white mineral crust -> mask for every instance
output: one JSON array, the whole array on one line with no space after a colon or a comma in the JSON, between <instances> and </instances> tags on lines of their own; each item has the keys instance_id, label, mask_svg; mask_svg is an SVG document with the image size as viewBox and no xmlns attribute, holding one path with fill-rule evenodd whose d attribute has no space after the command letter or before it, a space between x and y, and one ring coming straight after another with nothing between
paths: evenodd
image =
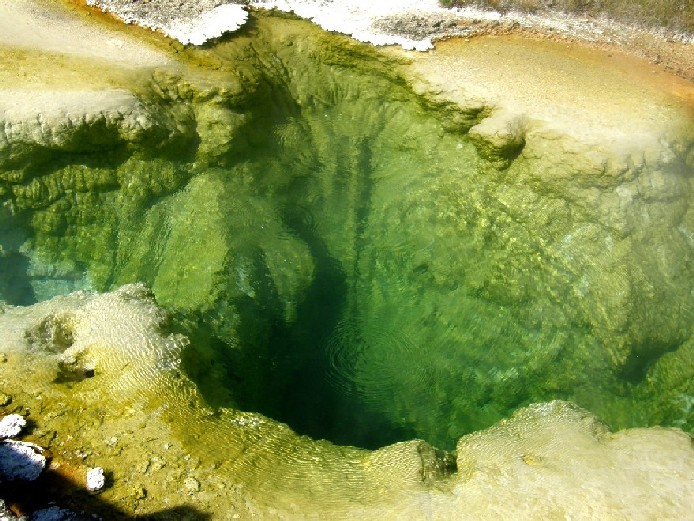
<instances>
[{"instance_id":1,"label":"white mineral crust","mask_svg":"<svg viewBox=\"0 0 694 521\"><path fill-rule=\"evenodd\" d=\"M344 1L324 0L257 0L250 5L270 9L274 8L287 12L293 12L298 16L311 20L326 30L347 34L360 41L377 45L401 45L404 49L424 51L432 48L433 44L430 38L416 40L401 36L385 34L373 27L375 21L388 16L442 12L448 11L440 6L437 0L401 0L397 2L381 2L370 0L348 0Z\"/></svg>"},{"instance_id":2,"label":"white mineral crust","mask_svg":"<svg viewBox=\"0 0 694 521\"><path fill-rule=\"evenodd\" d=\"M407 36L392 34L377 27L379 21L390 17L438 15L445 13L452 16L464 11L442 8L436 0L400 0L396 2L379 2L371 0L256 0L249 3L252 7L292 12L298 16L312 21L327 30L349 35L358 40L376 45L399 45L406 49L424 51L433 47L431 38L412 38ZM227 0L205 0L178 2L171 0L153 0L144 4L122 0L87 0L87 4L96 6L117 16L127 23L133 23L160 31L182 43L200 45L227 32L233 32L245 24L248 14L243 5ZM475 16L485 18L490 14L475 10Z\"/></svg>"},{"instance_id":3,"label":"white mineral crust","mask_svg":"<svg viewBox=\"0 0 694 521\"><path fill-rule=\"evenodd\" d=\"M227 32L235 31L245 24L248 14L241 5L233 4L224 4L202 13L197 17L187 20L175 21L168 25L161 28L163 32L183 43L191 43L195 45L202 45L209 39L218 37Z\"/></svg>"},{"instance_id":4,"label":"white mineral crust","mask_svg":"<svg viewBox=\"0 0 694 521\"><path fill-rule=\"evenodd\" d=\"M23 427L26 426L26 420L21 415L11 414L4 417L0 420L0 439L12 438L18 435Z\"/></svg>"},{"instance_id":5,"label":"white mineral crust","mask_svg":"<svg viewBox=\"0 0 694 521\"><path fill-rule=\"evenodd\" d=\"M227 32L233 32L245 24L248 14L243 5L226 1L203 0L184 2L169 0L156 0L146 3L132 2L128 0L87 0L87 5L92 5L115 15L126 23L132 23L155 30L158 30L184 44L201 45L210 39L218 37Z\"/></svg>"},{"instance_id":6,"label":"white mineral crust","mask_svg":"<svg viewBox=\"0 0 694 521\"><path fill-rule=\"evenodd\" d=\"M0 478L11 481L18 480L32 481L38 478L45 467L46 463L46 458L40 453L42 449L36 445L31 443L16 441L5 441L0 443Z\"/></svg>"}]
</instances>

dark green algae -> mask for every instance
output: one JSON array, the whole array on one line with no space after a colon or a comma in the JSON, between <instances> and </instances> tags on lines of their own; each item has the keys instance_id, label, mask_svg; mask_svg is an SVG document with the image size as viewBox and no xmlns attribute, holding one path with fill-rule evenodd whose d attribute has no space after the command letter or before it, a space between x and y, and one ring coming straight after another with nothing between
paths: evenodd
<instances>
[{"instance_id":1,"label":"dark green algae","mask_svg":"<svg viewBox=\"0 0 694 521\"><path fill-rule=\"evenodd\" d=\"M198 49L181 50L184 73L156 72L137 93L155 124L132 137L102 123L81 127L59 149L18 142L0 160L1 297L11 304L26 304L82 287L104 292L130 282L144 282L171 315L170 327L191 338L183 365L210 405L261 412L315 438L370 448L418 436L441 448L451 448L460 435L489 426L525 404L560 398L575 401L616 428L656 424L678 426L691 432L694 389L692 288L694 260L691 165L686 164L686 149L667 163L628 163L618 175L595 176L592 162L564 154L560 140L546 152L553 160L524 152L525 140L491 151L467 136L469 129L494 111L486 106L459 107L415 94L398 72L398 63L367 47L284 16L254 14L242 33ZM627 209L615 210L609 194L653 173L668 182ZM548 183L537 182L537 171L549 166L571 172Z\"/></svg>"}]
</instances>

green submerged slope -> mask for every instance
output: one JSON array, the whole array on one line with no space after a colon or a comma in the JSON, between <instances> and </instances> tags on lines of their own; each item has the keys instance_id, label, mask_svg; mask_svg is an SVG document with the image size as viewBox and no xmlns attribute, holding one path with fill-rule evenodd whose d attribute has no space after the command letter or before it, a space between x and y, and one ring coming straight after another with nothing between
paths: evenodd
<instances>
[{"instance_id":1,"label":"green submerged slope","mask_svg":"<svg viewBox=\"0 0 694 521\"><path fill-rule=\"evenodd\" d=\"M658 424L693 429L694 218L692 140L684 131L657 154L620 156L571 144L570 137L532 131L522 120L498 132L490 105L461 106L418 97L396 71L398 64L365 47L289 19L257 16L239 37L182 55L190 64L183 73L155 72L128 109L75 120L46 132L25 123L6 124L0 147L0 264L0 296L10 304L27 304L81 288L105 291L142 281L173 318L171 327L191 340L183 355L184 368L210 405L262 413L312 437L369 448L416 437L450 450L461 435L487 427L530 403L560 398L577 402L616 428Z\"/></svg>"}]
</instances>

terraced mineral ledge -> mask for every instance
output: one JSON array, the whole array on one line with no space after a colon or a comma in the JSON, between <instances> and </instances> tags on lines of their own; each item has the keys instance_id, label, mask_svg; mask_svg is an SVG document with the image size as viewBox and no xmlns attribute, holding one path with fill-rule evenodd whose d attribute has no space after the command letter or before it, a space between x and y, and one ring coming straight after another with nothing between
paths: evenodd
<instances>
[{"instance_id":1,"label":"terraced mineral ledge","mask_svg":"<svg viewBox=\"0 0 694 521\"><path fill-rule=\"evenodd\" d=\"M25 0L0 4L0 397L7 433L23 417L28 421L18 439L47 449L48 467L33 484L1 476L4 505L30 512L56 499L59 506L115 519L138 516L150 519L687 519L694 510L692 430L694 397L694 85L633 57L511 35L439 42L428 54L373 48L282 13L250 10L240 30L197 49L70 5ZM87 477L98 478L99 489L85 490Z\"/></svg>"}]
</instances>

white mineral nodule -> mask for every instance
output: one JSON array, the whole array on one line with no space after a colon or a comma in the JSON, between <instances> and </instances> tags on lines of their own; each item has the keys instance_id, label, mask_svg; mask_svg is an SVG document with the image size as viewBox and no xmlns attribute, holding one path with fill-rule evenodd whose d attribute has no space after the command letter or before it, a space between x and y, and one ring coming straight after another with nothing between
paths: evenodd
<instances>
[{"instance_id":1,"label":"white mineral nodule","mask_svg":"<svg viewBox=\"0 0 694 521\"><path fill-rule=\"evenodd\" d=\"M104 488L105 482L105 478L103 468L99 467L95 467L88 470L86 478L86 487L89 492L97 492Z\"/></svg>"},{"instance_id":2,"label":"white mineral nodule","mask_svg":"<svg viewBox=\"0 0 694 521\"><path fill-rule=\"evenodd\" d=\"M200 485L199 481L192 477L187 477L184 481L185 490L189 495L200 491Z\"/></svg>"},{"instance_id":3,"label":"white mineral nodule","mask_svg":"<svg viewBox=\"0 0 694 521\"><path fill-rule=\"evenodd\" d=\"M32 481L38 478L41 473L44 469L46 464L46 458L41 454L42 449L36 445L31 443L16 441L4 441L0 443L0 479L12 481L17 480Z\"/></svg>"},{"instance_id":4,"label":"white mineral nodule","mask_svg":"<svg viewBox=\"0 0 694 521\"><path fill-rule=\"evenodd\" d=\"M23 427L26 426L26 420L21 415L11 414L0 419L0 439L12 438L18 435Z\"/></svg>"}]
</instances>

